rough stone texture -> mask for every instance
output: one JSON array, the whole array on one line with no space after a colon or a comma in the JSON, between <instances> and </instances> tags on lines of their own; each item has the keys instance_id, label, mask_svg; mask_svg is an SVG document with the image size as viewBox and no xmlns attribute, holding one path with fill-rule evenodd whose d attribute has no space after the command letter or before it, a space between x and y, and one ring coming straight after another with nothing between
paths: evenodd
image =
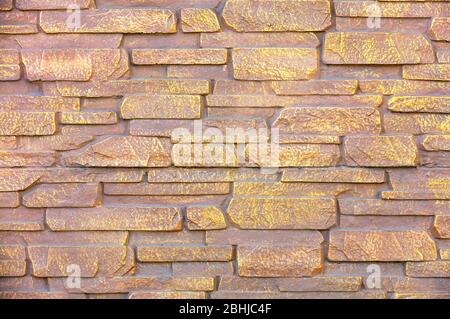
<instances>
[{"instance_id":1,"label":"rough stone texture","mask_svg":"<svg viewBox=\"0 0 450 319\"><path fill-rule=\"evenodd\" d=\"M29 0L0 0L0 299L126 298L135 299L273 298L366 299L450 298L450 168L449 1L439 0ZM66 281L73 264L81 266L81 288L74 288ZM368 281L373 265L381 267L381 287L371 290ZM76 13L65 10L71 5L80 6L80 25L76 25ZM275 155L270 161L259 156L265 153Z\"/></svg>"}]
</instances>

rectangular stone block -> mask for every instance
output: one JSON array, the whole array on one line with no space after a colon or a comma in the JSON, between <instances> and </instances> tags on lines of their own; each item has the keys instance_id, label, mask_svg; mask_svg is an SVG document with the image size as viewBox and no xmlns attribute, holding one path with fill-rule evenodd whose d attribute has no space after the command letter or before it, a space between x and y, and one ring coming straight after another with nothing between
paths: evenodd
<instances>
[{"instance_id":1,"label":"rectangular stone block","mask_svg":"<svg viewBox=\"0 0 450 319\"><path fill-rule=\"evenodd\" d=\"M450 81L450 64L424 64L422 65L411 65L403 66L403 79L418 80L441 81Z\"/></svg>"},{"instance_id":2,"label":"rectangular stone block","mask_svg":"<svg viewBox=\"0 0 450 319\"><path fill-rule=\"evenodd\" d=\"M382 170L355 168L305 168L301 169L288 169L283 172L281 180L283 182L308 182L331 183L383 183L385 180L385 172Z\"/></svg>"},{"instance_id":3,"label":"rectangular stone block","mask_svg":"<svg viewBox=\"0 0 450 319\"><path fill-rule=\"evenodd\" d=\"M389 100L388 105L389 110L396 112L413 112L436 113L450 113L450 97L444 96L394 96Z\"/></svg>"},{"instance_id":4,"label":"rectangular stone block","mask_svg":"<svg viewBox=\"0 0 450 319\"><path fill-rule=\"evenodd\" d=\"M233 50L232 56L233 64L234 78L238 80L300 80L312 78L316 74L318 67L318 53L316 49L302 48L258 48L250 49L238 48Z\"/></svg>"},{"instance_id":5,"label":"rectangular stone block","mask_svg":"<svg viewBox=\"0 0 450 319\"><path fill-rule=\"evenodd\" d=\"M227 213L231 221L243 229L327 229L336 224L336 203L334 199L330 198L300 198L233 198L229 205Z\"/></svg>"},{"instance_id":6,"label":"rectangular stone block","mask_svg":"<svg viewBox=\"0 0 450 319\"><path fill-rule=\"evenodd\" d=\"M331 32L325 34L325 41L323 55L323 61L327 64L409 64L430 63L434 62L434 54L432 46L422 34L396 33L368 32ZM354 50L356 46L359 50Z\"/></svg>"},{"instance_id":7,"label":"rectangular stone block","mask_svg":"<svg viewBox=\"0 0 450 319\"><path fill-rule=\"evenodd\" d=\"M60 118L60 124L85 125L91 125L98 124L96 125L105 124L116 124L118 121L117 113L113 112L62 112Z\"/></svg>"},{"instance_id":8,"label":"rectangular stone block","mask_svg":"<svg viewBox=\"0 0 450 319\"><path fill-rule=\"evenodd\" d=\"M276 81L272 83L272 87L274 91L277 95L352 95L356 94L358 81L354 80L311 80L309 81Z\"/></svg>"},{"instance_id":9,"label":"rectangular stone block","mask_svg":"<svg viewBox=\"0 0 450 319\"><path fill-rule=\"evenodd\" d=\"M21 10L49 10L62 9L66 9L70 6L76 6L80 8L80 9L84 9L88 8L93 4L92 0L56 0L58 1L50 0L16 0L16 7Z\"/></svg>"},{"instance_id":10,"label":"rectangular stone block","mask_svg":"<svg viewBox=\"0 0 450 319\"><path fill-rule=\"evenodd\" d=\"M393 135L389 136L361 136L347 137L344 142L344 155L346 163L351 166L385 167L412 166L416 166L418 159L418 149L412 136L398 136Z\"/></svg>"},{"instance_id":11,"label":"rectangular stone block","mask_svg":"<svg viewBox=\"0 0 450 319\"><path fill-rule=\"evenodd\" d=\"M450 132L450 115L446 114L404 114L386 113L384 116L384 127L387 132L403 132L417 135L431 133L445 133Z\"/></svg>"},{"instance_id":12,"label":"rectangular stone block","mask_svg":"<svg viewBox=\"0 0 450 319\"><path fill-rule=\"evenodd\" d=\"M53 135L56 131L56 118L55 113L47 112L19 112L11 111L9 112L0 112L0 135Z\"/></svg>"},{"instance_id":13,"label":"rectangular stone block","mask_svg":"<svg viewBox=\"0 0 450 319\"><path fill-rule=\"evenodd\" d=\"M435 218L433 226L433 232L435 236L435 237L439 238L450 239L450 214L446 215L437 215Z\"/></svg>"},{"instance_id":14,"label":"rectangular stone block","mask_svg":"<svg viewBox=\"0 0 450 319\"><path fill-rule=\"evenodd\" d=\"M47 225L54 231L70 231L107 230L164 231L170 231L181 230L182 226L182 220L181 211L176 208L138 207L104 207L72 209L48 209L46 216Z\"/></svg>"},{"instance_id":15,"label":"rectangular stone block","mask_svg":"<svg viewBox=\"0 0 450 319\"><path fill-rule=\"evenodd\" d=\"M0 108L4 111L42 111L47 112L70 111L80 111L80 103L79 99L71 98L65 98L49 96L42 96L20 95L2 95L0 98Z\"/></svg>"},{"instance_id":16,"label":"rectangular stone block","mask_svg":"<svg viewBox=\"0 0 450 319\"><path fill-rule=\"evenodd\" d=\"M192 64L204 64L208 65L213 64L226 64L228 55L227 50L223 49L134 49L132 52L132 60L134 64L141 65L169 65L173 64L177 65Z\"/></svg>"},{"instance_id":17,"label":"rectangular stone block","mask_svg":"<svg viewBox=\"0 0 450 319\"><path fill-rule=\"evenodd\" d=\"M380 231L334 230L330 232L330 240L328 258L332 261L420 261L435 260L437 256L435 243L427 233L422 231Z\"/></svg>"},{"instance_id":18,"label":"rectangular stone block","mask_svg":"<svg viewBox=\"0 0 450 319\"><path fill-rule=\"evenodd\" d=\"M410 277L421 277L446 278L450 277L450 261L436 260L438 261L418 262L406 262L406 275Z\"/></svg>"},{"instance_id":19,"label":"rectangular stone block","mask_svg":"<svg viewBox=\"0 0 450 319\"><path fill-rule=\"evenodd\" d=\"M108 183L104 185L104 194L113 195L197 195L228 194L230 191L230 183L156 183L134 184L110 184Z\"/></svg>"},{"instance_id":20,"label":"rectangular stone block","mask_svg":"<svg viewBox=\"0 0 450 319\"><path fill-rule=\"evenodd\" d=\"M450 135L425 135L422 140L421 144L424 149L428 151L450 151Z\"/></svg>"},{"instance_id":21,"label":"rectangular stone block","mask_svg":"<svg viewBox=\"0 0 450 319\"><path fill-rule=\"evenodd\" d=\"M107 10L103 9L82 11L80 18L82 22L81 26L77 28L72 27L67 23L70 13L59 11L43 11L40 15L40 27L47 33L151 33L176 33L176 27L177 25L175 12L171 10L157 9L141 9L131 8L129 9L117 9Z\"/></svg>"},{"instance_id":22,"label":"rectangular stone block","mask_svg":"<svg viewBox=\"0 0 450 319\"><path fill-rule=\"evenodd\" d=\"M320 245L304 245L287 244L283 245L262 245L250 246L242 245L238 246L237 252L238 272L239 276L248 277L294 277L313 276L319 274L322 270L322 249Z\"/></svg>"},{"instance_id":23,"label":"rectangular stone block","mask_svg":"<svg viewBox=\"0 0 450 319\"><path fill-rule=\"evenodd\" d=\"M438 41L450 41L450 33L449 29L450 25L450 18L446 17L442 17L444 18L435 18L433 19L428 33L429 33L431 39Z\"/></svg>"},{"instance_id":24,"label":"rectangular stone block","mask_svg":"<svg viewBox=\"0 0 450 319\"><path fill-rule=\"evenodd\" d=\"M203 246L153 246L137 246L137 259L142 262L162 262L185 261L228 261L232 260L232 246L217 246L213 245Z\"/></svg>"}]
</instances>

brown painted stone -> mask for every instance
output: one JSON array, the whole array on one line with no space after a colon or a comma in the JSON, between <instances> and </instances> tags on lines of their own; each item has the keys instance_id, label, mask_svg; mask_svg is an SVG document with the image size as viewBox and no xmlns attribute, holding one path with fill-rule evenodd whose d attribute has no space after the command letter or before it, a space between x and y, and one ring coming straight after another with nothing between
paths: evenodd
<instances>
[{"instance_id":1,"label":"brown painted stone","mask_svg":"<svg viewBox=\"0 0 450 319\"><path fill-rule=\"evenodd\" d=\"M318 53L316 49L298 48L260 48L248 49L241 48L237 49L233 49L232 57L233 61L234 78L238 80L295 80L308 79L314 76L317 71L318 57Z\"/></svg>"},{"instance_id":2,"label":"brown painted stone","mask_svg":"<svg viewBox=\"0 0 450 319\"><path fill-rule=\"evenodd\" d=\"M272 83L272 87L274 91L277 95L352 95L356 94L357 88L357 80L311 80L309 81L277 81Z\"/></svg>"},{"instance_id":3,"label":"brown painted stone","mask_svg":"<svg viewBox=\"0 0 450 319\"><path fill-rule=\"evenodd\" d=\"M45 10L62 9L66 9L70 6L76 6L80 8L80 9L84 9L89 8L92 3L92 0L60 0L56 1L52 0L16 0L16 7L21 10Z\"/></svg>"},{"instance_id":4,"label":"brown painted stone","mask_svg":"<svg viewBox=\"0 0 450 319\"><path fill-rule=\"evenodd\" d=\"M80 153L67 153L63 159L67 166L83 166L88 167L92 166L109 167L150 167L169 166L171 162L170 157L170 146L168 140L149 137L112 137L92 145Z\"/></svg>"},{"instance_id":5,"label":"brown painted stone","mask_svg":"<svg viewBox=\"0 0 450 319\"><path fill-rule=\"evenodd\" d=\"M392 135L390 136L363 136L347 137L344 142L345 159L348 165L353 166L385 167L406 166L417 166L418 152L414 139L410 135L398 136Z\"/></svg>"},{"instance_id":6,"label":"brown painted stone","mask_svg":"<svg viewBox=\"0 0 450 319\"><path fill-rule=\"evenodd\" d=\"M386 113L384 116L384 127L387 132L403 132L413 134L442 133L450 132L450 115L446 114L402 114Z\"/></svg>"},{"instance_id":7,"label":"brown painted stone","mask_svg":"<svg viewBox=\"0 0 450 319\"><path fill-rule=\"evenodd\" d=\"M79 149L80 148L93 140L94 138L93 136L85 135L55 135L51 136L27 137L22 137L20 140L20 146L27 150L40 150L44 149L48 150L63 151Z\"/></svg>"},{"instance_id":8,"label":"brown painted stone","mask_svg":"<svg viewBox=\"0 0 450 319\"><path fill-rule=\"evenodd\" d=\"M181 230L182 226L181 210L174 208L140 207L98 207L96 208L74 209L48 209L46 216L47 225L54 231L99 230L131 230L154 231L168 231Z\"/></svg>"},{"instance_id":9,"label":"brown painted stone","mask_svg":"<svg viewBox=\"0 0 450 319\"><path fill-rule=\"evenodd\" d=\"M450 294L445 292L439 293L435 293L431 292L429 293L394 293L392 297L394 299L450 299Z\"/></svg>"},{"instance_id":10,"label":"brown painted stone","mask_svg":"<svg viewBox=\"0 0 450 319\"><path fill-rule=\"evenodd\" d=\"M228 55L226 49L136 49L132 51L132 60L134 64L143 65L167 65L174 64L178 65L183 64L226 64Z\"/></svg>"},{"instance_id":11,"label":"brown painted stone","mask_svg":"<svg viewBox=\"0 0 450 319\"><path fill-rule=\"evenodd\" d=\"M148 96L129 96L124 99L121 108L121 114L124 119L142 118L159 119L195 119L200 118L202 105L201 97L194 95L150 95Z\"/></svg>"},{"instance_id":12,"label":"brown painted stone","mask_svg":"<svg viewBox=\"0 0 450 319\"><path fill-rule=\"evenodd\" d=\"M42 184L35 187L29 192L23 195L23 203L25 207L92 207L99 203L99 195L100 191L99 184L95 183L82 184L76 183L69 184Z\"/></svg>"},{"instance_id":13,"label":"brown painted stone","mask_svg":"<svg viewBox=\"0 0 450 319\"><path fill-rule=\"evenodd\" d=\"M20 191L24 190L30 186L40 178L40 174L37 172L32 170L16 169L0 169L0 192L15 191Z\"/></svg>"},{"instance_id":14,"label":"brown painted stone","mask_svg":"<svg viewBox=\"0 0 450 319\"><path fill-rule=\"evenodd\" d=\"M450 18L446 18L442 17L444 18L435 18L433 19L430 27L429 32L431 39L439 41L450 41L450 33L449 29L450 23Z\"/></svg>"},{"instance_id":15,"label":"brown painted stone","mask_svg":"<svg viewBox=\"0 0 450 319\"><path fill-rule=\"evenodd\" d=\"M322 272L322 250L320 245L304 245L286 244L284 245L275 245L269 246L265 245L247 246L238 246L237 254L238 268L238 272L239 276L248 277L293 277L312 276Z\"/></svg>"},{"instance_id":16,"label":"brown painted stone","mask_svg":"<svg viewBox=\"0 0 450 319\"><path fill-rule=\"evenodd\" d=\"M46 167L51 166L55 163L56 160L54 152L36 151L37 152L17 151L0 151L0 167L37 167L42 166Z\"/></svg>"},{"instance_id":17,"label":"brown painted stone","mask_svg":"<svg viewBox=\"0 0 450 319\"><path fill-rule=\"evenodd\" d=\"M437 277L448 278L450 275L450 261L442 261L438 261L420 262L406 262L406 275L410 277Z\"/></svg>"},{"instance_id":18,"label":"brown painted stone","mask_svg":"<svg viewBox=\"0 0 450 319\"><path fill-rule=\"evenodd\" d=\"M447 216L441 215L437 215L435 218L433 227L433 231L436 237L450 239L450 216L446 215Z\"/></svg>"},{"instance_id":19,"label":"brown painted stone","mask_svg":"<svg viewBox=\"0 0 450 319\"><path fill-rule=\"evenodd\" d=\"M17 138L14 136L1 136L0 139L0 149L16 149L17 147Z\"/></svg>"},{"instance_id":20,"label":"brown painted stone","mask_svg":"<svg viewBox=\"0 0 450 319\"><path fill-rule=\"evenodd\" d=\"M154 183L132 184L108 184L110 183L104 185L104 194L113 195L199 195L228 194L230 191L230 183Z\"/></svg>"},{"instance_id":21,"label":"brown painted stone","mask_svg":"<svg viewBox=\"0 0 450 319\"><path fill-rule=\"evenodd\" d=\"M49 112L68 111L80 111L80 103L78 99L68 98L55 97L51 96L38 96L16 95L4 95L0 97L0 106L3 111L45 111Z\"/></svg>"},{"instance_id":22,"label":"brown painted stone","mask_svg":"<svg viewBox=\"0 0 450 319\"><path fill-rule=\"evenodd\" d=\"M118 121L117 114L114 112L62 112L60 119L61 124L73 124L82 125L103 124L116 124Z\"/></svg>"},{"instance_id":23,"label":"brown painted stone","mask_svg":"<svg viewBox=\"0 0 450 319\"><path fill-rule=\"evenodd\" d=\"M2 245L0 248L0 277L18 277L25 276L26 272L26 256L25 247L17 245Z\"/></svg>"},{"instance_id":24,"label":"brown painted stone","mask_svg":"<svg viewBox=\"0 0 450 319\"><path fill-rule=\"evenodd\" d=\"M383 170L379 170L358 168L304 168L302 169L288 169L283 172L281 180L283 182L310 182L333 183L383 183L385 179L385 174Z\"/></svg>"},{"instance_id":25,"label":"brown painted stone","mask_svg":"<svg viewBox=\"0 0 450 319\"><path fill-rule=\"evenodd\" d=\"M388 103L389 109L394 112L415 112L438 113L450 113L450 97L440 96L397 96L391 98Z\"/></svg>"},{"instance_id":26,"label":"brown painted stone","mask_svg":"<svg viewBox=\"0 0 450 319\"><path fill-rule=\"evenodd\" d=\"M423 139L421 144L424 149L428 151L450 151L450 135L425 135Z\"/></svg>"},{"instance_id":27,"label":"brown painted stone","mask_svg":"<svg viewBox=\"0 0 450 319\"><path fill-rule=\"evenodd\" d=\"M450 202L446 201L414 200L411 201L407 200L395 200L395 201L375 199L339 199L339 205L341 214L346 215L402 215L400 216L409 215L419 215L432 216L436 214L450 214Z\"/></svg>"},{"instance_id":28,"label":"brown painted stone","mask_svg":"<svg viewBox=\"0 0 450 319\"><path fill-rule=\"evenodd\" d=\"M202 274L206 276L222 276L228 276L234 274L233 263L231 262L176 262L172 263L173 271L174 276L195 276L199 274Z\"/></svg>"},{"instance_id":29,"label":"brown painted stone","mask_svg":"<svg viewBox=\"0 0 450 319\"><path fill-rule=\"evenodd\" d=\"M394 33L368 32L333 32L331 33L326 33L324 48L323 59L324 63L331 64L407 64L430 63L434 62L434 55L432 46L422 34ZM353 49L358 46L358 50Z\"/></svg>"},{"instance_id":30,"label":"brown painted stone","mask_svg":"<svg viewBox=\"0 0 450 319\"><path fill-rule=\"evenodd\" d=\"M223 229L227 227L227 225L223 214L220 208L212 206L192 206L187 208L186 213L187 226L189 230L206 230Z\"/></svg>"},{"instance_id":31,"label":"brown painted stone","mask_svg":"<svg viewBox=\"0 0 450 319\"><path fill-rule=\"evenodd\" d=\"M181 25L183 32L216 32L221 30L219 22L216 15L213 10L209 9L197 8L187 8L181 10Z\"/></svg>"},{"instance_id":32,"label":"brown painted stone","mask_svg":"<svg viewBox=\"0 0 450 319\"><path fill-rule=\"evenodd\" d=\"M19 65L0 65L0 81L12 81L19 80L21 77L21 70Z\"/></svg>"},{"instance_id":33,"label":"brown painted stone","mask_svg":"<svg viewBox=\"0 0 450 319\"><path fill-rule=\"evenodd\" d=\"M0 112L0 135L53 135L56 131L56 120L55 113L45 112Z\"/></svg>"},{"instance_id":34,"label":"brown painted stone","mask_svg":"<svg viewBox=\"0 0 450 319\"><path fill-rule=\"evenodd\" d=\"M193 94L195 95L200 94L204 95L210 93L209 81L203 80L166 79L162 80L152 79L150 80L115 80L107 82L92 83L76 82L57 82L57 88L59 93L63 96L107 97L110 97L137 94Z\"/></svg>"},{"instance_id":35,"label":"brown painted stone","mask_svg":"<svg viewBox=\"0 0 450 319\"><path fill-rule=\"evenodd\" d=\"M28 246L28 253L31 261L33 276L40 277L66 277L71 274L72 270L68 269L68 266L75 264L80 266L81 270L81 277L93 277L97 275L105 275L109 276L125 274L132 270L134 266L134 254L132 249L124 246Z\"/></svg>"},{"instance_id":36,"label":"brown painted stone","mask_svg":"<svg viewBox=\"0 0 450 319\"><path fill-rule=\"evenodd\" d=\"M382 94L386 95L399 94L408 95L427 94L446 95L450 94L450 89L446 83L437 81L404 80L359 80L359 87L362 93Z\"/></svg>"},{"instance_id":37,"label":"brown painted stone","mask_svg":"<svg viewBox=\"0 0 450 319\"><path fill-rule=\"evenodd\" d=\"M175 12L171 10L149 9L137 9L96 10L90 10L82 11L80 18L82 22L80 27L74 28L67 24L66 22L69 17L70 13L58 11L42 11L40 17L40 27L47 33L176 33L176 16Z\"/></svg>"},{"instance_id":38,"label":"brown painted stone","mask_svg":"<svg viewBox=\"0 0 450 319\"><path fill-rule=\"evenodd\" d=\"M272 126L279 129L281 133L312 134L330 134L343 135L361 133L379 133L381 128L381 120L379 111L371 108L353 108L323 107L319 108L315 107L294 107L292 108L284 108Z\"/></svg>"},{"instance_id":39,"label":"brown painted stone","mask_svg":"<svg viewBox=\"0 0 450 319\"><path fill-rule=\"evenodd\" d=\"M361 288L362 282L362 277L348 277L344 276L328 277L321 277L308 278L294 279L283 279L279 280L277 284L281 292L282 291L296 291L300 292L317 291L325 291L329 292L336 291L357 291Z\"/></svg>"},{"instance_id":40,"label":"brown painted stone","mask_svg":"<svg viewBox=\"0 0 450 319\"><path fill-rule=\"evenodd\" d=\"M203 292L175 292L165 291L163 292L135 292L131 293L129 299L184 299L206 299L206 294Z\"/></svg>"},{"instance_id":41,"label":"brown painted stone","mask_svg":"<svg viewBox=\"0 0 450 319\"><path fill-rule=\"evenodd\" d=\"M313 3L301 0L280 1L254 0L228 0L225 5L222 14L226 24L238 32L250 32L261 31L265 32L282 31L320 31L325 29L331 25L330 1L326 0L320 0Z\"/></svg>"},{"instance_id":42,"label":"brown painted stone","mask_svg":"<svg viewBox=\"0 0 450 319\"><path fill-rule=\"evenodd\" d=\"M232 260L232 247L230 246L187 246L137 246L137 259L142 262L162 262L185 261L227 261Z\"/></svg>"},{"instance_id":43,"label":"brown painted stone","mask_svg":"<svg viewBox=\"0 0 450 319\"><path fill-rule=\"evenodd\" d=\"M422 65L409 65L403 67L403 78L406 79L420 80L441 81L450 81L450 64L424 64Z\"/></svg>"},{"instance_id":44,"label":"brown painted stone","mask_svg":"<svg viewBox=\"0 0 450 319\"><path fill-rule=\"evenodd\" d=\"M329 247L328 258L333 261L418 261L435 260L437 256L436 247L434 242L426 232L416 231L354 231L334 230L330 232L330 243Z\"/></svg>"},{"instance_id":45,"label":"brown painted stone","mask_svg":"<svg viewBox=\"0 0 450 319\"><path fill-rule=\"evenodd\" d=\"M326 198L233 198L229 205L227 213L231 221L243 229L327 229L336 224L336 204L334 199Z\"/></svg>"},{"instance_id":46,"label":"brown painted stone","mask_svg":"<svg viewBox=\"0 0 450 319\"><path fill-rule=\"evenodd\" d=\"M17 192L0 192L0 208L11 208L18 207L20 203L19 200L19 193Z\"/></svg>"},{"instance_id":47,"label":"brown painted stone","mask_svg":"<svg viewBox=\"0 0 450 319\"><path fill-rule=\"evenodd\" d=\"M279 153L278 162L272 162L271 157L263 158L258 157L259 163L260 167L316 167L333 166L337 164L340 158L339 145L305 144L282 144L279 148Z\"/></svg>"}]
</instances>

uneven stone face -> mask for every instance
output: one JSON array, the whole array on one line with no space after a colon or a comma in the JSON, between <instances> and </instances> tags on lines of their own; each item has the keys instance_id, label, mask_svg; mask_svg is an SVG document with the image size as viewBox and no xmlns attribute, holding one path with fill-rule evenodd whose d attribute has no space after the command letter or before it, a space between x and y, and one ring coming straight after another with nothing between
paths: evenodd
<instances>
[{"instance_id":1,"label":"uneven stone face","mask_svg":"<svg viewBox=\"0 0 450 319\"><path fill-rule=\"evenodd\" d=\"M440 133L445 133L450 132L450 115L446 114L402 114L386 113L384 116L384 127L387 132L405 132L413 134Z\"/></svg>"},{"instance_id":2,"label":"uneven stone face","mask_svg":"<svg viewBox=\"0 0 450 319\"><path fill-rule=\"evenodd\" d=\"M181 210L174 208L136 207L99 207L95 208L63 209L47 209L46 219L48 226L55 231L67 231L110 230L161 231L168 231L181 230L182 226L182 221Z\"/></svg>"},{"instance_id":3,"label":"uneven stone face","mask_svg":"<svg viewBox=\"0 0 450 319\"><path fill-rule=\"evenodd\" d=\"M284 171L282 177L282 182L315 182L338 183L383 183L385 179L385 174L383 170L378 170L358 168L304 168L302 169L289 169Z\"/></svg>"},{"instance_id":4,"label":"uneven stone face","mask_svg":"<svg viewBox=\"0 0 450 319\"><path fill-rule=\"evenodd\" d=\"M381 129L381 120L379 111L373 108L325 107L318 108L314 107L294 107L283 109L272 126L279 129L281 133L312 134L329 134L344 135L362 133L379 133Z\"/></svg>"},{"instance_id":5,"label":"uneven stone face","mask_svg":"<svg viewBox=\"0 0 450 319\"><path fill-rule=\"evenodd\" d=\"M286 48L262 48L246 49L241 48L233 49L233 55L232 53L234 78L238 80L297 80L308 79L314 76L317 71L318 52L314 49Z\"/></svg>"},{"instance_id":6,"label":"uneven stone face","mask_svg":"<svg viewBox=\"0 0 450 319\"><path fill-rule=\"evenodd\" d=\"M437 256L436 247L434 242L430 236L425 232L415 231L356 231L332 230L330 233L330 242L328 258L333 261L420 261L435 260Z\"/></svg>"},{"instance_id":7,"label":"uneven stone face","mask_svg":"<svg viewBox=\"0 0 450 319\"><path fill-rule=\"evenodd\" d=\"M61 115L60 122L63 124L74 124L78 125L97 124L116 124L118 120L116 112L63 112Z\"/></svg>"},{"instance_id":8,"label":"uneven stone face","mask_svg":"<svg viewBox=\"0 0 450 319\"><path fill-rule=\"evenodd\" d=\"M228 0L225 5L222 14L226 24L238 32L253 32L262 31L266 32L279 31L321 31L331 25L330 1L326 0L320 0L313 3L301 0L280 1L266 0Z\"/></svg>"},{"instance_id":9,"label":"uneven stone face","mask_svg":"<svg viewBox=\"0 0 450 319\"><path fill-rule=\"evenodd\" d=\"M417 147L412 136L393 136L358 136L345 138L344 147L344 156L348 165L353 166L385 167L408 166L417 166L418 152Z\"/></svg>"},{"instance_id":10,"label":"uneven stone face","mask_svg":"<svg viewBox=\"0 0 450 319\"><path fill-rule=\"evenodd\" d=\"M431 46L424 36L418 34L414 35L403 33L355 32L333 32L331 33L326 33L323 55L323 61L328 64L405 64L432 63L434 60L434 54ZM357 46L358 50L354 50Z\"/></svg>"},{"instance_id":11,"label":"uneven stone face","mask_svg":"<svg viewBox=\"0 0 450 319\"><path fill-rule=\"evenodd\" d=\"M409 65L403 67L403 79L418 80L443 81L450 81L450 64L425 64L423 65Z\"/></svg>"},{"instance_id":12,"label":"uneven stone face","mask_svg":"<svg viewBox=\"0 0 450 319\"><path fill-rule=\"evenodd\" d=\"M283 279L278 281L278 286L281 291L296 291L300 292L315 291L358 291L362 284L362 277L347 277L343 276L329 277L322 276L324 277L307 278L295 279Z\"/></svg>"},{"instance_id":13,"label":"uneven stone face","mask_svg":"<svg viewBox=\"0 0 450 319\"><path fill-rule=\"evenodd\" d=\"M233 198L229 205L227 213L231 221L243 229L328 229L336 223L336 204L334 200L329 198Z\"/></svg>"},{"instance_id":14,"label":"uneven stone face","mask_svg":"<svg viewBox=\"0 0 450 319\"><path fill-rule=\"evenodd\" d=\"M181 10L181 18L182 28L183 32L216 32L221 30L219 22L216 15L213 10L209 9L195 8L187 8Z\"/></svg>"},{"instance_id":15,"label":"uneven stone face","mask_svg":"<svg viewBox=\"0 0 450 319\"><path fill-rule=\"evenodd\" d=\"M224 216L220 208L211 206L205 206L207 207L200 206L194 207L188 207L186 211L187 227L191 230L206 230L223 229L227 227L226 221Z\"/></svg>"},{"instance_id":16,"label":"uneven stone face","mask_svg":"<svg viewBox=\"0 0 450 319\"><path fill-rule=\"evenodd\" d=\"M81 152L69 154L64 157L64 161L68 166L103 167L150 167L169 166L171 162L170 157L170 146L168 140L149 137L112 137L94 144Z\"/></svg>"},{"instance_id":17,"label":"uneven stone face","mask_svg":"<svg viewBox=\"0 0 450 319\"><path fill-rule=\"evenodd\" d=\"M389 106L389 110L396 112L411 112L450 113L450 97L419 96L400 96L396 97L392 97L388 102Z\"/></svg>"},{"instance_id":18,"label":"uneven stone face","mask_svg":"<svg viewBox=\"0 0 450 319\"><path fill-rule=\"evenodd\" d=\"M229 261L232 257L232 246L177 246L158 246L141 246L137 247L137 257L140 262L160 262L183 261Z\"/></svg>"},{"instance_id":19,"label":"uneven stone face","mask_svg":"<svg viewBox=\"0 0 450 319\"><path fill-rule=\"evenodd\" d=\"M25 276L26 272L26 256L25 247L17 245L2 245L0 248L0 277L18 277Z\"/></svg>"},{"instance_id":20,"label":"uneven stone face","mask_svg":"<svg viewBox=\"0 0 450 319\"><path fill-rule=\"evenodd\" d=\"M0 192L13 191L20 191L24 190L30 186L40 178L40 174L34 170L14 169L0 169Z\"/></svg>"},{"instance_id":21,"label":"uneven stone face","mask_svg":"<svg viewBox=\"0 0 450 319\"><path fill-rule=\"evenodd\" d=\"M450 216L438 215L435 218L433 228L433 233L434 231L436 237L450 239Z\"/></svg>"},{"instance_id":22,"label":"uneven stone face","mask_svg":"<svg viewBox=\"0 0 450 319\"><path fill-rule=\"evenodd\" d=\"M429 31L429 32L431 39L439 41L450 41L450 33L449 28L450 22L450 18L434 18L432 21Z\"/></svg>"},{"instance_id":23,"label":"uneven stone face","mask_svg":"<svg viewBox=\"0 0 450 319\"><path fill-rule=\"evenodd\" d=\"M56 1L48 0L18 0L16 3L16 7L21 10L44 10L63 9L67 9L67 7L71 5L77 5L80 9L84 9L89 8L93 0L60 0Z\"/></svg>"},{"instance_id":24,"label":"uneven stone face","mask_svg":"<svg viewBox=\"0 0 450 319\"><path fill-rule=\"evenodd\" d=\"M272 87L274 91L277 95L346 95L352 95L356 94L357 88L357 81L351 80L313 80L309 81L278 81L272 83Z\"/></svg>"},{"instance_id":25,"label":"uneven stone face","mask_svg":"<svg viewBox=\"0 0 450 319\"><path fill-rule=\"evenodd\" d=\"M149 9L118 9L116 10L92 10L82 11L80 18L83 22L79 28L73 28L66 22L69 16L69 13L58 11L43 11L40 15L40 27L47 33L176 33L176 17L175 12L171 10Z\"/></svg>"},{"instance_id":26,"label":"uneven stone face","mask_svg":"<svg viewBox=\"0 0 450 319\"><path fill-rule=\"evenodd\" d=\"M44 184L36 186L29 192L23 196L23 202L25 207L92 207L99 203L99 195L100 191L99 184L95 183L82 184L76 183L70 184Z\"/></svg>"},{"instance_id":27,"label":"uneven stone face","mask_svg":"<svg viewBox=\"0 0 450 319\"><path fill-rule=\"evenodd\" d=\"M55 133L56 129L56 118L55 113L45 112L0 112L0 135L51 135Z\"/></svg>"},{"instance_id":28,"label":"uneven stone face","mask_svg":"<svg viewBox=\"0 0 450 319\"><path fill-rule=\"evenodd\" d=\"M320 246L297 245L293 244L291 245L287 244L285 245L265 245L247 246L243 245L239 246L237 252L238 270L239 276L248 277L293 277L312 276L322 272L322 250Z\"/></svg>"},{"instance_id":29,"label":"uneven stone face","mask_svg":"<svg viewBox=\"0 0 450 319\"><path fill-rule=\"evenodd\" d=\"M429 151L450 151L450 135L426 135L423 139L422 143L422 147L426 150Z\"/></svg>"},{"instance_id":30,"label":"uneven stone face","mask_svg":"<svg viewBox=\"0 0 450 319\"><path fill-rule=\"evenodd\" d=\"M137 49L132 51L132 59L134 64L143 65L157 65L178 64L176 65L185 64L225 64L227 61L227 51L223 49Z\"/></svg>"},{"instance_id":31,"label":"uneven stone face","mask_svg":"<svg viewBox=\"0 0 450 319\"><path fill-rule=\"evenodd\" d=\"M429 261L427 262L410 262L406 263L406 274L411 277L438 277L447 278L450 274L450 261Z\"/></svg>"}]
</instances>

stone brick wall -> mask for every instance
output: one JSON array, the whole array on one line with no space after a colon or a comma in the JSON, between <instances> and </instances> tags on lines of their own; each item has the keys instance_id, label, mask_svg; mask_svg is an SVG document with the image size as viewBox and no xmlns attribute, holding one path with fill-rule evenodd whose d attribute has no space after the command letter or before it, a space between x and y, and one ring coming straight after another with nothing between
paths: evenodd
<instances>
[{"instance_id":1,"label":"stone brick wall","mask_svg":"<svg viewBox=\"0 0 450 319\"><path fill-rule=\"evenodd\" d=\"M449 1L404 0L355 1L333 0L0 0L0 298L450 298L450 53L450 5ZM201 120L202 128L226 133L228 129L276 129L279 134L279 162L269 170L261 169L262 163L236 160L240 148L246 157L252 141L231 142L232 161L196 159L177 156L181 150L195 155L221 143L205 135L198 141L177 139L172 133L179 128L192 132L195 120ZM268 139L275 141L274 130Z\"/></svg>"}]
</instances>

